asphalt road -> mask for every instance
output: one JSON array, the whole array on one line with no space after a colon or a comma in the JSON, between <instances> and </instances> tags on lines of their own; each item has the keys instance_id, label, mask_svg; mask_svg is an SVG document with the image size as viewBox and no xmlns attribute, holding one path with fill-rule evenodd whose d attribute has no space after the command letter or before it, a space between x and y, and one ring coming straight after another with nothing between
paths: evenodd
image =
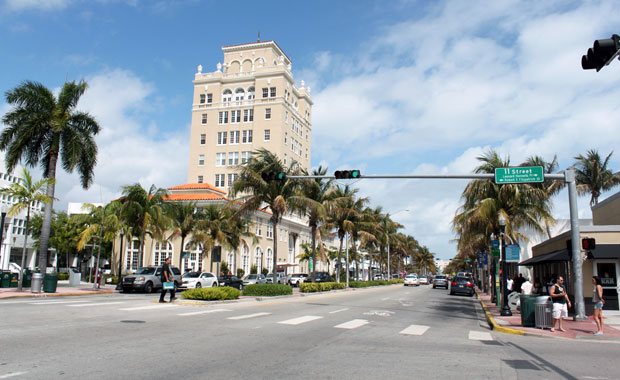
<instances>
[{"instance_id":1,"label":"asphalt road","mask_svg":"<svg viewBox=\"0 0 620 380\"><path fill-rule=\"evenodd\" d=\"M124 294L36 299L15 299L0 301L0 379L362 379L619 379L616 362L620 346L615 342L596 342L515 336L492 332L487 327L478 303L474 298L447 295L445 290L434 290L427 286L412 288L391 286L299 297L217 304L157 304L156 295Z\"/></svg>"}]
</instances>

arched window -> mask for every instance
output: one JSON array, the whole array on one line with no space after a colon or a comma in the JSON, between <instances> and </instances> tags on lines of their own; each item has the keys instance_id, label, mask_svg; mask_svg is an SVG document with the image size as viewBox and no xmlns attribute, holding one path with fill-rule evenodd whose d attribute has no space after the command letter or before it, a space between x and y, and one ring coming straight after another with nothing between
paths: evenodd
<instances>
[{"instance_id":1,"label":"arched window","mask_svg":"<svg viewBox=\"0 0 620 380\"><path fill-rule=\"evenodd\" d=\"M126 261L125 265L125 269L130 270L137 270L139 265L139 258L140 242L136 237L130 242L128 243L125 251Z\"/></svg>"},{"instance_id":2,"label":"arched window","mask_svg":"<svg viewBox=\"0 0 620 380\"><path fill-rule=\"evenodd\" d=\"M225 103L230 102L232 99L232 91L229 89L225 89L227 90L224 90L222 98L222 102Z\"/></svg>"},{"instance_id":3,"label":"arched window","mask_svg":"<svg viewBox=\"0 0 620 380\"><path fill-rule=\"evenodd\" d=\"M261 272L262 268L262 264L263 260L262 255L263 257L262 251L260 247L256 247L255 254L255 264L259 273Z\"/></svg>"},{"instance_id":4,"label":"arched window","mask_svg":"<svg viewBox=\"0 0 620 380\"><path fill-rule=\"evenodd\" d=\"M249 274L249 263L250 259L249 254L249 249L246 244L243 246L242 255L242 268L245 274Z\"/></svg>"},{"instance_id":5,"label":"arched window","mask_svg":"<svg viewBox=\"0 0 620 380\"><path fill-rule=\"evenodd\" d=\"M233 272L231 273L236 274L235 261L235 252L229 252L227 255L227 262L230 272Z\"/></svg>"},{"instance_id":6,"label":"arched window","mask_svg":"<svg viewBox=\"0 0 620 380\"><path fill-rule=\"evenodd\" d=\"M235 91L235 100L236 102L240 102L244 100L245 94L245 93L244 89L240 88L237 88Z\"/></svg>"},{"instance_id":7,"label":"arched window","mask_svg":"<svg viewBox=\"0 0 620 380\"><path fill-rule=\"evenodd\" d=\"M183 260L183 270L187 269L191 271L197 271L201 273L203 265L203 253L204 249L202 244L195 244L189 243L185 244L184 252L190 252Z\"/></svg>"},{"instance_id":8,"label":"arched window","mask_svg":"<svg viewBox=\"0 0 620 380\"><path fill-rule=\"evenodd\" d=\"M164 242L156 242L154 248L154 266L164 265L163 264L167 257L172 257L173 251L172 244L168 241Z\"/></svg>"},{"instance_id":9,"label":"arched window","mask_svg":"<svg viewBox=\"0 0 620 380\"><path fill-rule=\"evenodd\" d=\"M255 88L256 87L252 86L248 88L247 93L247 100L254 100L255 98Z\"/></svg>"},{"instance_id":10,"label":"arched window","mask_svg":"<svg viewBox=\"0 0 620 380\"><path fill-rule=\"evenodd\" d=\"M273 266L273 256L271 248L267 248L266 255L266 267L271 273Z\"/></svg>"}]
</instances>

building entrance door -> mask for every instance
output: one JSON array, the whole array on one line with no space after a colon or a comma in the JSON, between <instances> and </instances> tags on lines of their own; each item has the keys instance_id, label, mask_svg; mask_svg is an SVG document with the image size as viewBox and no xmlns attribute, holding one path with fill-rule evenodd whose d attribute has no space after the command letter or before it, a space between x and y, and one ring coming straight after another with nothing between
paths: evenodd
<instances>
[{"instance_id":1,"label":"building entrance door","mask_svg":"<svg viewBox=\"0 0 620 380\"><path fill-rule=\"evenodd\" d=\"M618 274L620 271L618 260L597 260L595 267L595 276L599 276L603 290L603 297L605 301L603 310L619 310L618 280Z\"/></svg>"}]
</instances>

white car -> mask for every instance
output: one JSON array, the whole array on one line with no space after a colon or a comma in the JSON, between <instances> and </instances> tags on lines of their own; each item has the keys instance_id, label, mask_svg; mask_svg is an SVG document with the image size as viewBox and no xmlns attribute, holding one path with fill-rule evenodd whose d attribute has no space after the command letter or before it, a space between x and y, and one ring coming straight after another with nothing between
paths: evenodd
<instances>
[{"instance_id":1,"label":"white car","mask_svg":"<svg viewBox=\"0 0 620 380\"><path fill-rule=\"evenodd\" d=\"M404 286L411 286L411 285L415 286L419 286L420 284L418 277L414 274L409 274L405 276L404 281Z\"/></svg>"},{"instance_id":2,"label":"white car","mask_svg":"<svg viewBox=\"0 0 620 380\"><path fill-rule=\"evenodd\" d=\"M219 286L218 281L215 275L209 272L187 272L182 277L182 283L181 288L192 288L211 287L215 287Z\"/></svg>"},{"instance_id":3,"label":"white car","mask_svg":"<svg viewBox=\"0 0 620 380\"><path fill-rule=\"evenodd\" d=\"M429 283L428 277L426 276L421 276L419 279L419 284L428 285Z\"/></svg>"},{"instance_id":4,"label":"white car","mask_svg":"<svg viewBox=\"0 0 620 380\"><path fill-rule=\"evenodd\" d=\"M288 281L288 283L289 285L294 287L298 286L305 281L305 280L308 276L308 274L302 274L293 274Z\"/></svg>"}]
</instances>

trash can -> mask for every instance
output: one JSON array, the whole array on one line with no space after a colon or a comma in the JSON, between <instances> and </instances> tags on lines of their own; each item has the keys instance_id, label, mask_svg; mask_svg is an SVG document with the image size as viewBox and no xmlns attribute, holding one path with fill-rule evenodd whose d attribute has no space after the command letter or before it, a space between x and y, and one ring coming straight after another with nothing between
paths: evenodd
<instances>
[{"instance_id":1,"label":"trash can","mask_svg":"<svg viewBox=\"0 0 620 380\"><path fill-rule=\"evenodd\" d=\"M18 287L19 275L19 273L10 273L10 283L9 287Z\"/></svg>"},{"instance_id":2,"label":"trash can","mask_svg":"<svg viewBox=\"0 0 620 380\"><path fill-rule=\"evenodd\" d=\"M535 327L535 303L537 296L533 295L520 295L520 303L521 321L523 327Z\"/></svg>"},{"instance_id":3,"label":"trash can","mask_svg":"<svg viewBox=\"0 0 620 380\"><path fill-rule=\"evenodd\" d=\"M81 274L77 269L73 268L71 268L69 274L69 285L72 286L79 286L80 284L81 278Z\"/></svg>"},{"instance_id":4,"label":"trash can","mask_svg":"<svg viewBox=\"0 0 620 380\"><path fill-rule=\"evenodd\" d=\"M44 275L41 273L34 273L32 274L31 293L40 293L41 291L42 284L44 279Z\"/></svg>"},{"instance_id":5,"label":"trash can","mask_svg":"<svg viewBox=\"0 0 620 380\"><path fill-rule=\"evenodd\" d=\"M543 329L546 328L553 328L552 308L553 309L551 297L547 296L537 296L535 302L535 327Z\"/></svg>"},{"instance_id":6,"label":"trash can","mask_svg":"<svg viewBox=\"0 0 620 380\"><path fill-rule=\"evenodd\" d=\"M11 277L11 272L7 271L1 271L0 274L0 288L8 288L10 287Z\"/></svg>"},{"instance_id":7,"label":"trash can","mask_svg":"<svg viewBox=\"0 0 620 380\"><path fill-rule=\"evenodd\" d=\"M22 286L25 287L31 287L32 272L28 269L24 269L23 274Z\"/></svg>"},{"instance_id":8,"label":"trash can","mask_svg":"<svg viewBox=\"0 0 620 380\"><path fill-rule=\"evenodd\" d=\"M48 293L52 293L56 292L57 285L58 279L58 274L56 273L47 273L44 275L43 288L43 292Z\"/></svg>"}]
</instances>

